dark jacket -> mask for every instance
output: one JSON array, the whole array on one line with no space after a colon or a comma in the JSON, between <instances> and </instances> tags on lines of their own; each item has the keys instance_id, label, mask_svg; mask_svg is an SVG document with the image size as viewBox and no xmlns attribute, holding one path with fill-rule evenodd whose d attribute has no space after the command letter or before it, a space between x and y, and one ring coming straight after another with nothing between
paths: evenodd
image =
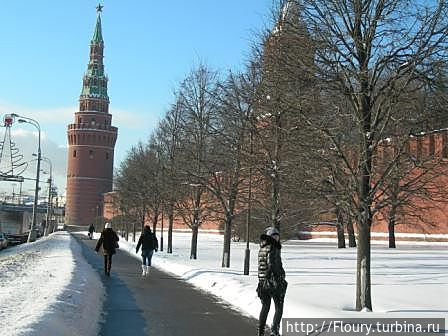
<instances>
[{"instance_id":1,"label":"dark jacket","mask_svg":"<svg viewBox=\"0 0 448 336\"><path fill-rule=\"evenodd\" d=\"M88 231L89 233L93 233L95 230L94 226L92 223L89 227Z\"/></svg>"},{"instance_id":2,"label":"dark jacket","mask_svg":"<svg viewBox=\"0 0 448 336\"><path fill-rule=\"evenodd\" d=\"M106 255L112 255L116 253L116 247L118 246L117 241L118 243L119 239L116 233L111 229L113 228L107 228L102 231L102 232L95 249L98 252L101 246L103 247L103 254Z\"/></svg>"},{"instance_id":3,"label":"dark jacket","mask_svg":"<svg viewBox=\"0 0 448 336\"><path fill-rule=\"evenodd\" d=\"M157 250L158 248L158 241L155 235L151 230L149 227L145 226L143 231L138 241L136 249L137 253L141 245L142 249L143 250Z\"/></svg>"},{"instance_id":4,"label":"dark jacket","mask_svg":"<svg viewBox=\"0 0 448 336\"><path fill-rule=\"evenodd\" d=\"M258 274L259 284L257 291L260 296L262 291L273 295L277 294L283 296L286 290L287 283L285 280L285 272L282 265L281 256L281 244L270 236L263 234L260 238L260 248L258 256Z\"/></svg>"}]
</instances>

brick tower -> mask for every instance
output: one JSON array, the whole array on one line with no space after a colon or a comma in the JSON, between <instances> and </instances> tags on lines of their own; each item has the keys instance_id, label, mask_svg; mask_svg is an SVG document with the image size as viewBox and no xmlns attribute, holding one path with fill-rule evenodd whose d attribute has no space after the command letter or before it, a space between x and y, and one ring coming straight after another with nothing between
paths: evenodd
<instances>
[{"instance_id":1,"label":"brick tower","mask_svg":"<svg viewBox=\"0 0 448 336\"><path fill-rule=\"evenodd\" d=\"M90 60L85 74L83 78L83 86L79 101L79 112L75 113L74 123L68 125L68 155L67 176L66 209L65 220L68 225L89 225L96 218L102 214L102 197L103 193L112 191L114 148L117 137L117 128L111 126L112 116L109 112L109 98L107 92L107 83L108 79L104 72L103 56L104 44L101 26L101 15L102 5L97 6L97 20L90 46Z\"/></svg>"}]
</instances>

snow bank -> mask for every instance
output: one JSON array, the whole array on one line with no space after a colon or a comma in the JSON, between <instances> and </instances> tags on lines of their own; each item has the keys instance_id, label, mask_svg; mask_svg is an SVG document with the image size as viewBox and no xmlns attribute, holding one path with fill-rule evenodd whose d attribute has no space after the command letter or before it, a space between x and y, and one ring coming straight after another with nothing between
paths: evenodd
<instances>
[{"instance_id":1,"label":"snow bank","mask_svg":"<svg viewBox=\"0 0 448 336\"><path fill-rule=\"evenodd\" d=\"M98 275L82 256L81 248L74 238L65 232L57 232L33 243L10 247L0 253L0 321L2 321L2 335L93 335L98 335L100 317L104 295L104 288Z\"/></svg>"}]
</instances>

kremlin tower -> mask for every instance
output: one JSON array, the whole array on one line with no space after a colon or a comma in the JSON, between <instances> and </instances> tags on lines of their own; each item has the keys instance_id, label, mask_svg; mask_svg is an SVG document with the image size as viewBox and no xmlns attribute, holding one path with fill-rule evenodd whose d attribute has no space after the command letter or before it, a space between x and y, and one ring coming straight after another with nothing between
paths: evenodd
<instances>
[{"instance_id":1,"label":"kremlin tower","mask_svg":"<svg viewBox=\"0 0 448 336\"><path fill-rule=\"evenodd\" d=\"M104 71L103 57L104 43L102 35L101 18L102 5L97 5L97 20L90 46L90 60L83 81L82 90L79 101L79 111L75 113L74 122L68 125L67 135L68 139L67 190L65 221L67 225L88 225L94 222L95 218L102 215L103 194L112 191L114 150L117 137L117 128L111 126L112 116L109 112L109 98L107 92L107 85L108 79Z\"/></svg>"}]
</instances>

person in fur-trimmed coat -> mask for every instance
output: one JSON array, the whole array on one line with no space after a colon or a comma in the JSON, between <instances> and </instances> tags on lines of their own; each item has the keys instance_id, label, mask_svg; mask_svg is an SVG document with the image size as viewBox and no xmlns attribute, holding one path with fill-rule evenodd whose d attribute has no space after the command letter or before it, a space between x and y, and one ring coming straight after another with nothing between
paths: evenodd
<instances>
[{"instance_id":1,"label":"person in fur-trimmed coat","mask_svg":"<svg viewBox=\"0 0 448 336\"><path fill-rule=\"evenodd\" d=\"M102 245L103 250L104 260L104 270L106 275L110 277L110 273L112 261L112 257L116 252L116 248L118 247L118 243L119 239L117 235L113 230L110 223L106 223L104 228L94 250L98 253Z\"/></svg>"},{"instance_id":2,"label":"person in fur-trimmed coat","mask_svg":"<svg viewBox=\"0 0 448 336\"><path fill-rule=\"evenodd\" d=\"M270 308L272 298L275 306L275 314L273 320L271 331L271 336L280 336L279 331L283 310L284 301L287 285L285 278L285 272L282 265L281 256L281 247L278 228L270 227L265 230L265 233L260 236L260 248L258 256L258 277L259 281L257 289L257 292L262 304L262 308L260 312L258 330L258 336L264 336L266 321Z\"/></svg>"},{"instance_id":3,"label":"person in fur-trimmed coat","mask_svg":"<svg viewBox=\"0 0 448 336\"><path fill-rule=\"evenodd\" d=\"M151 230L150 225L145 225L142 233L138 241L136 248L136 252L137 254L141 245L143 251L141 252L142 260L142 276L149 276L150 271L151 267L151 263L153 252L158 250L158 241L155 235Z\"/></svg>"}]
</instances>

